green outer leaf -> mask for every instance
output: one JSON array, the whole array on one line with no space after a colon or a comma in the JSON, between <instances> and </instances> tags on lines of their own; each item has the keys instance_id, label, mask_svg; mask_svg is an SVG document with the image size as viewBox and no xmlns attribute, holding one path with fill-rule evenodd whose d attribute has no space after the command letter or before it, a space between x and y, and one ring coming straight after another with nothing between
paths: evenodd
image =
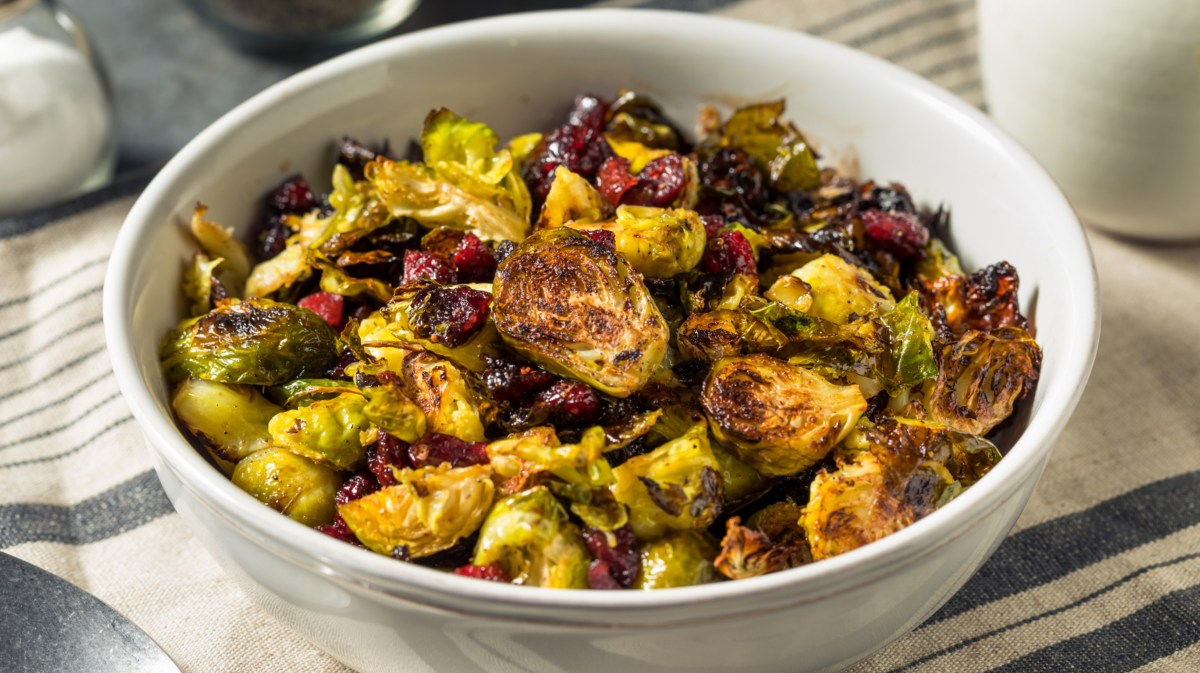
<instances>
[{"instance_id":1,"label":"green outer leaf","mask_svg":"<svg viewBox=\"0 0 1200 673\"><path fill-rule=\"evenodd\" d=\"M890 394L894 394L935 376L938 372L932 345L934 331L930 321L921 310L917 293L912 291L890 311L878 318L890 331L890 355L883 381Z\"/></svg>"}]
</instances>

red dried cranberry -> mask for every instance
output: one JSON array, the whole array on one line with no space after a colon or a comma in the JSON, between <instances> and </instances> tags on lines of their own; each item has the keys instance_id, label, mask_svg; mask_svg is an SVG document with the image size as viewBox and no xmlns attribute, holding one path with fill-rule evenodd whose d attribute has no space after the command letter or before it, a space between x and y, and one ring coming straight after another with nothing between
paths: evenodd
<instances>
[{"instance_id":1,"label":"red dried cranberry","mask_svg":"<svg viewBox=\"0 0 1200 673\"><path fill-rule=\"evenodd\" d=\"M348 378L345 371L346 367L353 363L358 361L357 357L349 347L344 347L337 362L333 366L327 373L327 377L331 379L343 379Z\"/></svg>"},{"instance_id":2,"label":"red dried cranberry","mask_svg":"<svg viewBox=\"0 0 1200 673\"><path fill-rule=\"evenodd\" d=\"M611 157L605 161L599 170L596 177L598 190L607 201L614 206L619 205L622 201L622 195L629 189L638 184L638 179L630 173L630 163L627 159L620 157Z\"/></svg>"},{"instance_id":3,"label":"red dried cranberry","mask_svg":"<svg viewBox=\"0 0 1200 673\"><path fill-rule=\"evenodd\" d=\"M536 365L525 362L513 362L499 357L484 355L487 365L483 374L484 383L492 397L499 402L514 402L524 400L551 385L555 380L554 376Z\"/></svg>"},{"instance_id":4,"label":"red dried cranberry","mask_svg":"<svg viewBox=\"0 0 1200 673\"><path fill-rule=\"evenodd\" d=\"M486 450L487 444L482 442L469 442L450 435L430 432L408 448L409 460L414 468L439 465L443 463L450 463L452 467L461 467L486 464L489 460Z\"/></svg>"},{"instance_id":5,"label":"red dried cranberry","mask_svg":"<svg viewBox=\"0 0 1200 673\"><path fill-rule=\"evenodd\" d=\"M317 531L329 536L357 546L363 546L340 515L335 515L334 523L323 525L316 527Z\"/></svg>"},{"instance_id":6,"label":"red dried cranberry","mask_svg":"<svg viewBox=\"0 0 1200 673\"><path fill-rule=\"evenodd\" d=\"M616 243L615 234L611 231L600 229L595 230L586 230L580 232L595 242L612 251L616 250Z\"/></svg>"},{"instance_id":7,"label":"red dried cranberry","mask_svg":"<svg viewBox=\"0 0 1200 673\"><path fill-rule=\"evenodd\" d=\"M576 424L589 422L597 417L602 409L602 402L597 392L584 383L568 380L561 380L536 395L535 404L545 405L553 410L552 415L561 422Z\"/></svg>"},{"instance_id":8,"label":"red dried cranberry","mask_svg":"<svg viewBox=\"0 0 1200 673\"><path fill-rule=\"evenodd\" d=\"M307 309L318 315L328 324L336 329L340 328L343 316L344 302L342 295L326 292L316 292L301 299L297 305Z\"/></svg>"},{"instance_id":9,"label":"red dried cranberry","mask_svg":"<svg viewBox=\"0 0 1200 673\"><path fill-rule=\"evenodd\" d=\"M724 231L708 241L708 245L701 263L702 269L709 273L721 273L730 272L757 277L757 266L754 258L752 246L742 233L738 231Z\"/></svg>"},{"instance_id":10,"label":"red dried cranberry","mask_svg":"<svg viewBox=\"0 0 1200 673\"><path fill-rule=\"evenodd\" d=\"M590 571L602 564L606 571L619 587L629 587L635 582L640 571L640 555L636 542L636 538L629 525L612 532L616 542L616 546L610 546L607 533L597 528L589 527L583 530L584 541L592 555L596 560ZM593 579L589 571L589 585Z\"/></svg>"},{"instance_id":11,"label":"red dried cranberry","mask_svg":"<svg viewBox=\"0 0 1200 673\"><path fill-rule=\"evenodd\" d=\"M406 545L397 545L392 549L391 556L393 559L404 562L410 562L412 561L410 548Z\"/></svg>"},{"instance_id":12,"label":"red dried cranberry","mask_svg":"<svg viewBox=\"0 0 1200 673\"><path fill-rule=\"evenodd\" d=\"M611 568L609 563L600 559L596 559L591 562L588 570L587 579L589 588L596 590L619 590L623 588L617 580L613 577Z\"/></svg>"},{"instance_id":13,"label":"red dried cranberry","mask_svg":"<svg viewBox=\"0 0 1200 673\"><path fill-rule=\"evenodd\" d=\"M258 246L255 252L261 260L268 260L280 254L286 247L287 240L294 232L284 221L280 215L271 215L265 219L264 223L258 233Z\"/></svg>"},{"instance_id":14,"label":"red dried cranberry","mask_svg":"<svg viewBox=\"0 0 1200 673\"><path fill-rule=\"evenodd\" d=\"M412 467L408 457L409 444L385 432L381 432L378 443L371 449L367 453L368 468L381 486L390 486L396 483L392 468L399 468Z\"/></svg>"},{"instance_id":15,"label":"red dried cranberry","mask_svg":"<svg viewBox=\"0 0 1200 673\"><path fill-rule=\"evenodd\" d=\"M346 480L335 495L335 502L340 505L373 493L379 489L379 484L371 473L356 473Z\"/></svg>"},{"instance_id":16,"label":"red dried cranberry","mask_svg":"<svg viewBox=\"0 0 1200 673\"><path fill-rule=\"evenodd\" d=\"M577 97L568 116L568 122L547 134L539 145L536 156L524 166L523 175L535 200L535 207L543 202L553 181L555 168L561 165L586 178L592 178L612 150L602 136L608 104L597 97L584 94Z\"/></svg>"},{"instance_id":17,"label":"red dried cranberry","mask_svg":"<svg viewBox=\"0 0 1200 673\"><path fill-rule=\"evenodd\" d=\"M478 565L470 564L457 568L453 573L457 575L490 581L509 583L511 579L505 570L498 564Z\"/></svg>"},{"instance_id":18,"label":"red dried cranberry","mask_svg":"<svg viewBox=\"0 0 1200 673\"><path fill-rule=\"evenodd\" d=\"M471 233L467 233L459 242L451 257L452 262L456 270L459 282L484 282L493 279L496 267L496 259L492 252L478 237Z\"/></svg>"},{"instance_id":19,"label":"red dried cranberry","mask_svg":"<svg viewBox=\"0 0 1200 673\"><path fill-rule=\"evenodd\" d=\"M449 261L428 251L411 249L405 251L403 267L403 282L410 282L415 280L426 279L445 284L457 282L453 267Z\"/></svg>"},{"instance_id":20,"label":"red dried cranberry","mask_svg":"<svg viewBox=\"0 0 1200 673\"><path fill-rule=\"evenodd\" d=\"M418 337L453 348L466 342L484 327L487 321L492 298L491 294L465 286L444 287L436 285L430 285L417 291L413 298L408 310L409 321L414 334Z\"/></svg>"},{"instance_id":21,"label":"red dried cranberry","mask_svg":"<svg viewBox=\"0 0 1200 673\"><path fill-rule=\"evenodd\" d=\"M663 208L671 205L681 193L687 180L687 174L680 154L672 153L649 161L638 175L636 185L626 191L622 197L622 203Z\"/></svg>"},{"instance_id":22,"label":"red dried cranberry","mask_svg":"<svg viewBox=\"0 0 1200 673\"><path fill-rule=\"evenodd\" d=\"M298 175L288 179L269 193L266 200L268 209L277 214L301 214L306 213L319 205L314 195L305 179Z\"/></svg>"},{"instance_id":23,"label":"red dried cranberry","mask_svg":"<svg viewBox=\"0 0 1200 673\"><path fill-rule=\"evenodd\" d=\"M711 214L709 215L702 215L701 218L708 238L710 239L717 236L726 223L724 215Z\"/></svg>"},{"instance_id":24,"label":"red dried cranberry","mask_svg":"<svg viewBox=\"0 0 1200 673\"><path fill-rule=\"evenodd\" d=\"M929 231L915 214L897 211L887 212L875 209L869 209L861 213L866 236L888 251L903 259L912 257L919 253L929 240Z\"/></svg>"},{"instance_id":25,"label":"red dried cranberry","mask_svg":"<svg viewBox=\"0 0 1200 673\"><path fill-rule=\"evenodd\" d=\"M516 249L517 245L514 241L508 240L503 240L496 244L494 253L497 264L501 262L509 256Z\"/></svg>"}]
</instances>

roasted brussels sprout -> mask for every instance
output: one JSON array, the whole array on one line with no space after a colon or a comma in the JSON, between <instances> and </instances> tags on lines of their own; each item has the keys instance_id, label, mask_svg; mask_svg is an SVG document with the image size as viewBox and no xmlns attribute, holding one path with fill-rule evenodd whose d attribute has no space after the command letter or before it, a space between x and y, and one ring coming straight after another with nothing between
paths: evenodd
<instances>
[{"instance_id":1,"label":"roasted brussels sprout","mask_svg":"<svg viewBox=\"0 0 1200 673\"><path fill-rule=\"evenodd\" d=\"M779 502L772 504L753 514L744 526L740 517L732 517L727 521L726 532L721 544L721 551L714 563L717 570L728 579L742 579L799 566L813 561L804 532L798 523L804 508L789 502Z\"/></svg>"},{"instance_id":2,"label":"roasted brussels sprout","mask_svg":"<svg viewBox=\"0 0 1200 673\"><path fill-rule=\"evenodd\" d=\"M416 441L426 434L428 424L425 412L404 393L402 383L393 376L379 376L379 385L366 388L361 391L367 401L363 409L363 415L373 426L400 440L411 443ZM448 390L443 390L443 401L452 396ZM440 420L444 415L437 415Z\"/></svg>"},{"instance_id":3,"label":"roasted brussels sprout","mask_svg":"<svg viewBox=\"0 0 1200 673\"><path fill-rule=\"evenodd\" d=\"M569 519L566 511L546 487L535 487L500 500L494 506L481 528L473 560L476 565L499 564L515 584L556 588L587 588L587 574L590 558L579 529Z\"/></svg>"},{"instance_id":4,"label":"roasted brussels sprout","mask_svg":"<svg viewBox=\"0 0 1200 673\"><path fill-rule=\"evenodd\" d=\"M640 539L654 539L668 531L704 528L713 522L720 513L724 496L724 487L719 464L710 446L705 425L699 424L680 437L664 444L648 453L631 458L613 470L616 482L611 489L617 501L628 506L630 525Z\"/></svg>"},{"instance_id":5,"label":"roasted brussels sprout","mask_svg":"<svg viewBox=\"0 0 1200 673\"><path fill-rule=\"evenodd\" d=\"M240 302L225 302L203 316L186 320L168 334L162 344L161 359L170 379L180 380L186 376L219 382L271 386L297 378L323 374L338 355L337 334L320 317L305 309L264 299L251 299Z\"/></svg>"},{"instance_id":6,"label":"roasted brussels sprout","mask_svg":"<svg viewBox=\"0 0 1200 673\"><path fill-rule=\"evenodd\" d=\"M890 290L873 280L868 272L834 255L825 254L797 269L792 274L809 286L813 303L808 311L812 315L839 324L846 324L859 317L868 317L891 310L894 304Z\"/></svg>"},{"instance_id":7,"label":"roasted brussels sprout","mask_svg":"<svg viewBox=\"0 0 1200 673\"><path fill-rule=\"evenodd\" d=\"M207 206L198 204L194 210L190 225L191 232L209 258L222 260L222 264L216 271L216 275L231 296L241 297L250 269L250 255L244 244L232 236L232 230L222 226L206 218Z\"/></svg>"},{"instance_id":8,"label":"roasted brussels sprout","mask_svg":"<svg viewBox=\"0 0 1200 673\"><path fill-rule=\"evenodd\" d=\"M712 562L717 555L717 544L704 532L688 530L674 533L644 545L641 550L641 570L635 588L645 590L697 585L716 581L719 577Z\"/></svg>"},{"instance_id":9,"label":"roasted brussels sprout","mask_svg":"<svg viewBox=\"0 0 1200 673\"><path fill-rule=\"evenodd\" d=\"M877 424L865 423L835 451L837 470L821 470L812 481L810 498L801 521L815 560L831 557L879 539L920 519L982 477L1001 458L998 450L987 440L958 432L939 424L899 419L885 419Z\"/></svg>"},{"instance_id":10,"label":"roasted brussels sprout","mask_svg":"<svg viewBox=\"0 0 1200 673\"><path fill-rule=\"evenodd\" d=\"M700 142L696 150L703 158L722 148L733 148L748 155L756 167L765 173L771 185L782 191L793 191L811 189L820 185L820 172L805 139L796 128L782 118L785 102L779 101L750 105L739 108L722 124Z\"/></svg>"},{"instance_id":11,"label":"roasted brussels sprout","mask_svg":"<svg viewBox=\"0 0 1200 673\"><path fill-rule=\"evenodd\" d=\"M485 441L484 427L480 415L480 400L464 372L450 362L430 353L415 350L404 359L400 369L405 393L424 412L428 431L451 435L470 442Z\"/></svg>"},{"instance_id":12,"label":"roasted brussels sprout","mask_svg":"<svg viewBox=\"0 0 1200 673\"><path fill-rule=\"evenodd\" d=\"M361 394L343 393L333 398L314 402L304 407L280 412L271 419L268 427L275 445L341 470L354 470L362 464L365 454L360 435L369 428L364 409L367 403Z\"/></svg>"},{"instance_id":13,"label":"roasted brussels sprout","mask_svg":"<svg viewBox=\"0 0 1200 673\"><path fill-rule=\"evenodd\" d=\"M177 389L172 399L172 406L178 418L203 444L216 463L228 476L237 462L254 452L268 447L272 443L267 423L282 409L265 398L253 387L205 381L198 379L186 379Z\"/></svg>"},{"instance_id":14,"label":"roasted brussels sprout","mask_svg":"<svg viewBox=\"0 0 1200 673\"><path fill-rule=\"evenodd\" d=\"M877 369L880 374L881 382L888 391L894 395L938 374L938 370L933 351L934 330L930 320L921 312L917 292L909 294L890 311L880 316L879 320L886 328L887 349L881 351L882 357Z\"/></svg>"},{"instance_id":15,"label":"roasted brussels sprout","mask_svg":"<svg viewBox=\"0 0 1200 673\"><path fill-rule=\"evenodd\" d=\"M604 220L609 207L600 194L587 180L563 166L555 168L554 178L537 222L537 228L544 229L555 228L573 223L592 223Z\"/></svg>"},{"instance_id":16,"label":"roasted brussels sprout","mask_svg":"<svg viewBox=\"0 0 1200 673\"><path fill-rule=\"evenodd\" d=\"M359 341L371 357L390 362L396 369L409 352L418 348L436 353L471 371L480 372L487 366L482 356L494 350L498 335L491 321L486 320L486 311L471 311L470 315L450 315L456 308L463 308L465 312L473 307L459 307L454 301L457 297L447 297L437 304L447 315L431 314L420 316L420 298L430 290L452 290L456 288L466 288L481 293L490 293L491 287L485 284L444 286L423 282L405 284L398 288L387 306L360 321L357 331ZM437 324L454 321L456 337L447 342L438 336ZM414 325L414 317L432 319Z\"/></svg>"},{"instance_id":17,"label":"roasted brussels sprout","mask_svg":"<svg viewBox=\"0 0 1200 673\"><path fill-rule=\"evenodd\" d=\"M243 490L274 509L310 527L332 523L335 511L335 496L341 484L341 477L337 471L282 448L269 447L250 454L238 462L231 476L233 483Z\"/></svg>"},{"instance_id":18,"label":"roasted brussels sprout","mask_svg":"<svg viewBox=\"0 0 1200 673\"><path fill-rule=\"evenodd\" d=\"M947 424L957 430L978 435L985 435L1011 415L1016 402L1033 389L1038 378L1041 362L1041 349L1026 330L1016 326L1005 326L990 332L968 331L958 341L943 348L940 357L941 366L924 399L924 406L930 419Z\"/></svg>"},{"instance_id":19,"label":"roasted brussels sprout","mask_svg":"<svg viewBox=\"0 0 1200 673\"><path fill-rule=\"evenodd\" d=\"M194 317L202 315L210 311L225 291L219 280L214 279L214 270L224 262L222 258L212 259L204 252L195 252L192 261L185 271L182 287L183 293L190 306L190 315Z\"/></svg>"},{"instance_id":20,"label":"roasted brussels sprout","mask_svg":"<svg viewBox=\"0 0 1200 673\"><path fill-rule=\"evenodd\" d=\"M390 555L399 547L405 547L411 558L421 558L449 548L476 531L493 506L494 492L491 469L487 466L452 467L448 462L419 469L394 469L396 484L338 506L337 510L356 537L368 548L378 553Z\"/></svg>"},{"instance_id":21,"label":"roasted brussels sprout","mask_svg":"<svg viewBox=\"0 0 1200 673\"><path fill-rule=\"evenodd\" d=\"M970 275L950 275L957 263L948 268L931 264L925 269L925 273L942 274L929 278L918 276L917 283L923 302L942 339L951 340L962 336L969 330L988 332L1004 327L1029 328L1028 323L1019 310L1018 301L1019 278L1015 269L1007 261L988 266Z\"/></svg>"},{"instance_id":22,"label":"roasted brussels sprout","mask_svg":"<svg viewBox=\"0 0 1200 673\"><path fill-rule=\"evenodd\" d=\"M554 373L584 382L619 398L628 396L646 384L658 368L666 352L669 336L668 326L638 274L619 255L579 233L566 228L538 231L500 263L496 276L493 320L505 342Z\"/></svg>"},{"instance_id":23,"label":"roasted brussels sprout","mask_svg":"<svg viewBox=\"0 0 1200 673\"><path fill-rule=\"evenodd\" d=\"M703 386L701 401L713 425L714 434L740 458L766 476L782 476L795 474L819 461L847 434L868 406L857 386L837 386L801 367L793 366L766 355L751 355L723 359L715 363Z\"/></svg>"},{"instance_id":24,"label":"roasted brussels sprout","mask_svg":"<svg viewBox=\"0 0 1200 673\"><path fill-rule=\"evenodd\" d=\"M313 378L300 378L275 386L270 387L265 390L268 399L277 404L290 409L302 407L322 399L329 399L345 392L356 393L360 391L348 381L340 380Z\"/></svg>"},{"instance_id":25,"label":"roasted brussels sprout","mask_svg":"<svg viewBox=\"0 0 1200 673\"><path fill-rule=\"evenodd\" d=\"M706 249L706 234L702 221L694 211L623 205L617 208L614 220L595 225L585 224L573 224L574 228L584 229L601 228L614 233L617 250L633 268L647 278L667 278L689 271L699 263Z\"/></svg>"}]
</instances>

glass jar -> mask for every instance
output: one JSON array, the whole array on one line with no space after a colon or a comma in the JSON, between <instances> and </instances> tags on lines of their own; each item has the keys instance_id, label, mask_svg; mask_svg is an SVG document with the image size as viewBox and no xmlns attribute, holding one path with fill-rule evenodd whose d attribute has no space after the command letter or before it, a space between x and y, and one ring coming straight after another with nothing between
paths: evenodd
<instances>
[{"instance_id":1,"label":"glass jar","mask_svg":"<svg viewBox=\"0 0 1200 673\"><path fill-rule=\"evenodd\" d=\"M362 43L386 33L400 24L413 12L420 0L186 0L192 8L238 47L255 52L308 56L331 53Z\"/></svg>"},{"instance_id":2,"label":"glass jar","mask_svg":"<svg viewBox=\"0 0 1200 673\"><path fill-rule=\"evenodd\" d=\"M0 0L0 215L12 215L55 203L105 184L111 179L116 157L116 143L112 94L104 71L83 28L74 17L49 0Z\"/></svg>"}]
</instances>

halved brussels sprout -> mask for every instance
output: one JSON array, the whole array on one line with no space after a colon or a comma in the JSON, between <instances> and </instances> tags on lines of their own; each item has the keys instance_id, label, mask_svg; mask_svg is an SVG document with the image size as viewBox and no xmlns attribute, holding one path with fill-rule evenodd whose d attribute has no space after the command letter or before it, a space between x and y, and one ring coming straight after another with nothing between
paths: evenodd
<instances>
[{"instance_id":1,"label":"halved brussels sprout","mask_svg":"<svg viewBox=\"0 0 1200 673\"><path fill-rule=\"evenodd\" d=\"M473 560L476 565L499 564L516 584L554 588L588 588L587 571L591 559L578 527L569 520L566 510L545 487L539 486L510 496L496 503L481 528Z\"/></svg>"},{"instance_id":2,"label":"halved brussels sprout","mask_svg":"<svg viewBox=\"0 0 1200 673\"><path fill-rule=\"evenodd\" d=\"M868 406L857 385L838 386L801 367L793 366L769 356L760 354L722 359L715 364L703 386L701 401L712 423L714 435L741 459L766 476L782 476L795 474L819 461L847 434Z\"/></svg>"},{"instance_id":3,"label":"halved brussels sprout","mask_svg":"<svg viewBox=\"0 0 1200 673\"><path fill-rule=\"evenodd\" d=\"M610 107L606 127L606 137L637 142L652 147L679 150L682 139L679 132L671 124L657 103L646 97L629 90L622 90Z\"/></svg>"},{"instance_id":4,"label":"halved brussels sprout","mask_svg":"<svg viewBox=\"0 0 1200 673\"><path fill-rule=\"evenodd\" d=\"M761 319L742 309L724 309L692 314L682 324L677 333L677 343L681 356L687 359L698 359L708 362L714 362L723 358L754 353L783 351L790 342L789 337L769 321Z\"/></svg>"},{"instance_id":5,"label":"halved brussels sprout","mask_svg":"<svg viewBox=\"0 0 1200 673\"><path fill-rule=\"evenodd\" d=\"M244 491L276 510L308 526L317 526L332 523L335 512L335 496L342 482L341 476L337 471L279 447L270 447L250 454L238 462L231 476L232 482Z\"/></svg>"},{"instance_id":6,"label":"halved brussels sprout","mask_svg":"<svg viewBox=\"0 0 1200 673\"><path fill-rule=\"evenodd\" d=\"M731 517L727 523L726 532L721 544L721 552L714 562L716 569L729 579L741 579L757 576L802 565L811 562L812 558L804 532L798 523L803 511L802 507L789 502L772 503L756 513L743 526L740 517Z\"/></svg>"},{"instance_id":7,"label":"halved brussels sprout","mask_svg":"<svg viewBox=\"0 0 1200 673\"><path fill-rule=\"evenodd\" d=\"M934 423L900 419L884 419L877 424L863 423L835 452L837 470L819 472L812 482L809 501L801 521L807 535L814 559L818 560L840 554L881 538L906 526L930 513L982 477L1000 458L999 452L990 442Z\"/></svg>"},{"instance_id":8,"label":"halved brussels sprout","mask_svg":"<svg viewBox=\"0 0 1200 673\"><path fill-rule=\"evenodd\" d=\"M427 433L427 417L419 406L407 397L396 377L389 377L379 377L379 385L366 388L361 391L367 401L363 409L363 416L375 427L405 442L414 443Z\"/></svg>"},{"instance_id":9,"label":"halved brussels sprout","mask_svg":"<svg viewBox=\"0 0 1200 673\"><path fill-rule=\"evenodd\" d=\"M617 208L614 220L594 225L572 224L574 228L582 229L601 228L614 233L617 250L636 271L649 278L667 278L689 271L699 263L705 252L707 240L703 223L694 211L683 209L669 209L624 205Z\"/></svg>"},{"instance_id":10,"label":"halved brussels sprout","mask_svg":"<svg viewBox=\"0 0 1200 673\"><path fill-rule=\"evenodd\" d=\"M477 530L492 507L494 492L491 469L485 465L454 468L448 463L417 469L394 469L396 484L338 506L337 510L358 539L371 550L389 556L398 546L406 547L411 558L421 558L449 548Z\"/></svg>"},{"instance_id":11,"label":"halved brussels sprout","mask_svg":"<svg viewBox=\"0 0 1200 673\"><path fill-rule=\"evenodd\" d=\"M268 447L272 442L267 423L282 409L265 398L254 387L213 382L188 378L178 387L172 399L172 406L181 422L199 438L216 463L227 475L231 474L237 462L254 452Z\"/></svg>"},{"instance_id":12,"label":"halved brussels sprout","mask_svg":"<svg viewBox=\"0 0 1200 673\"><path fill-rule=\"evenodd\" d=\"M369 425L363 410L367 400L359 393L343 393L333 398L314 402L304 407L280 412L271 419L268 428L275 444L299 455L324 463L341 470L353 470L360 466L366 454L359 435L367 430Z\"/></svg>"},{"instance_id":13,"label":"halved brussels sprout","mask_svg":"<svg viewBox=\"0 0 1200 673\"><path fill-rule=\"evenodd\" d=\"M812 306L808 312L812 315L839 324L846 324L859 317L871 317L878 313L890 311L895 303L890 290L874 280L868 272L847 262L836 255L824 254L791 273L810 287L812 298Z\"/></svg>"},{"instance_id":14,"label":"halved brussels sprout","mask_svg":"<svg viewBox=\"0 0 1200 673\"><path fill-rule=\"evenodd\" d=\"M1007 262L998 262L969 275L946 275L954 266L933 265L924 269L925 273L944 274L931 277L919 276L916 283L924 305L943 340L954 340L973 330L988 332L1005 327L1029 328L1028 322L1019 309L1019 277L1015 268Z\"/></svg>"},{"instance_id":15,"label":"halved brussels sprout","mask_svg":"<svg viewBox=\"0 0 1200 673\"><path fill-rule=\"evenodd\" d=\"M164 338L160 355L169 378L177 381L187 376L219 382L271 386L297 378L323 374L338 356L337 335L327 323L311 311L265 299L252 299L240 302L225 302L205 315L184 321Z\"/></svg>"},{"instance_id":16,"label":"halved brussels sprout","mask_svg":"<svg viewBox=\"0 0 1200 673\"><path fill-rule=\"evenodd\" d=\"M711 135L702 139L696 151L703 156L708 156L720 148L729 147L745 152L759 169L766 173L772 186L782 191L808 190L821 186L820 171L802 134L790 123L783 119L784 101L780 100L741 107Z\"/></svg>"},{"instance_id":17,"label":"halved brussels sprout","mask_svg":"<svg viewBox=\"0 0 1200 673\"><path fill-rule=\"evenodd\" d=\"M214 272L223 262L222 258L211 259L207 254L198 251L193 256L192 261L185 270L182 286L184 297L190 304L189 313L192 317L202 315L212 309L220 295L224 290L219 281L214 278ZM218 291L214 300L214 289Z\"/></svg>"},{"instance_id":18,"label":"halved brussels sprout","mask_svg":"<svg viewBox=\"0 0 1200 673\"><path fill-rule=\"evenodd\" d=\"M703 528L712 523L720 513L724 496L724 487L719 464L710 446L705 425L699 423L682 436L668 442L647 453L631 458L612 470L616 481L611 490L617 501L628 506L630 524L639 539L655 539L668 531Z\"/></svg>"},{"instance_id":19,"label":"halved brussels sprout","mask_svg":"<svg viewBox=\"0 0 1200 673\"><path fill-rule=\"evenodd\" d=\"M689 530L673 533L660 539L644 544L641 549L641 570L634 588L646 590L697 585L720 580L713 563L718 551L717 545L706 533Z\"/></svg>"},{"instance_id":20,"label":"halved brussels sprout","mask_svg":"<svg viewBox=\"0 0 1200 673\"><path fill-rule=\"evenodd\" d=\"M572 223L592 223L604 220L609 207L601 195L586 179L563 166L555 167L554 178L541 211L537 224L538 229L556 228Z\"/></svg>"},{"instance_id":21,"label":"halved brussels sprout","mask_svg":"<svg viewBox=\"0 0 1200 673\"><path fill-rule=\"evenodd\" d=\"M483 422L480 417L481 398L476 393L466 375L459 368L449 361L427 352L416 351L409 354L402 362L400 369L405 394L424 412L427 431L454 436L470 442L486 441Z\"/></svg>"},{"instance_id":22,"label":"halved brussels sprout","mask_svg":"<svg viewBox=\"0 0 1200 673\"><path fill-rule=\"evenodd\" d=\"M936 379L928 388L923 400L929 419L949 425L957 430L977 435L985 435L1011 415L1016 402L1033 389L1038 379L1042 355L1041 350L1027 330L1007 325L990 332L968 331L958 341L943 348L940 357L941 367Z\"/></svg>"},{"instance_id":23,"label":"halved brussels sprout","mask_svg":"<svg viewBox=\"0 0 1200 673\"><path fill-rule=\"evenodd\" d=\"M812 312L813 301L812 287L798 277L790 274L779 276L763 296L767 299L778 302L794 310L806 313Z\"/></svg>"},{"instance_id":24,"label":"halved brussels sprout","mask_svg":"<svg viewBox=\"0 0 1200 673\"><path fill-rule=\"evenodd\" d=\"M668 326L638 274L619 255L581 234L566 228L538 231L500 263L496 274L493 319L503 339L524 355L557 374L582 381L612 395L625 398L645 385L656 372L666 352L669 336Z\"/></svg>"},{"instance_id":25,"label":"halved brussels sprout","mask_svg":"<svg viewBox=\"0 0 1200 673\"><path fill-rule=\"evenodd\" d=\"M251 267L251 257L244 244L233 236L232 230L210 220L206 219L207 207L198 203L193 212L190 228L193 235L210 258L224 260L216 274L231 296L242 297L247 277Z\"/></svg>"}]
</instances>

